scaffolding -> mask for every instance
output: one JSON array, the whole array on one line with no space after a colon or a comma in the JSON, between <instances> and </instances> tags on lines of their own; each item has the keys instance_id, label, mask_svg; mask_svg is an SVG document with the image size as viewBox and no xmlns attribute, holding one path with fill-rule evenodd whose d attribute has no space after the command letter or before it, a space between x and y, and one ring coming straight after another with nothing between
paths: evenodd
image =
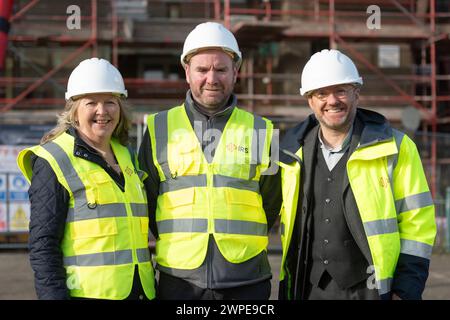
<instances>
[{"instance_id":1,"label":"scaffolding","mask_svg":"<svg viewBox=\"0 0 450 320\"><path fill-rule=\"evenodd\" d=\"M110 0L49 1L41 0L16 0L11 25L5 72L0 79L0 124L15 123L54 123L56 113L62 109L67 75L80 60L93 56L100 56L108 59L121 70L129 93L129 101L133 108L133 122L140 127L144 115L178 105L184 98L187 87L179 61L184 38L195 25L206 20L222 22L236 35L244 57L236 89L240 106L273 120L279 128L284 129L304 119L310 112L307 101L298 94L301 68L312 53L324 48L340 48L356 62L365 82L360 102L361 106L380 112L396 125L401 126L403 114L410 106L419 111L422 135L416 137L427 171L432 193L435 198L449 185L448 168L450 157L443 148L438 147L438 132L450 132L450 5L449 1L429 0L313 0L309 1L269 0L260 1L244 0L134 0L130 1ZM400 66L388 68L380 66L380 47L396 46ZM67 9L75 2L79 10L81 29L69 29L67 22L74 12ZM376 12L377 6L381 14L381 28L369 28L367 22Z\"/></svg>"}]
</instances>

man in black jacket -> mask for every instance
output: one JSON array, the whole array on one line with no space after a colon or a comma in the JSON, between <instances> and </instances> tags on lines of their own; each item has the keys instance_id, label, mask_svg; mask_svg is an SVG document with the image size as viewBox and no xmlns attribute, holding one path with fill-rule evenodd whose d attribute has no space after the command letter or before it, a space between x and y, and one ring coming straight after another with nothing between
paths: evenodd
<instances>
[{"instance_id":1,"label":"man in black jacket","mask_svg":"<svg viewBox=\"0 0 450 320\"><path fill-rule=\"evenodd\" d=\"M281 270L280 299L420 299L428 275L429 261L436 232L434 217L434 206L417 150L413 142L404 134L392 128L383 116L374 112L357 108L360 87L363 83L354 64L348 57L336 50L324 50L313 55L303 69L301 94L306 96L314 114L288 132L281 143L280 165L282 169L283 208L281 214L283 254Z\"/></svg>"}]
</instances>

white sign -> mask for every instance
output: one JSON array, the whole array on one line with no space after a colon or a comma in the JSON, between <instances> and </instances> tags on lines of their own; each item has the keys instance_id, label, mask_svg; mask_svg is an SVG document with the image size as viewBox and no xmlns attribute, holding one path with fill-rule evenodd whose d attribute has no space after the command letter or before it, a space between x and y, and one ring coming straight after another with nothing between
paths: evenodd
<instances>
[{"instance_id":1,"label":"white sign","mask_svg":"<svg viewBox=\"0 0 450 320\"><path fill-rule=\"evenodd\" d=\"M27 193L29 188L29 185L24 176L20 173L11 173L8 175L9 185L9 200L12 201L28 201L28 197ZM26 196L22 195L25 194Z\"/></svg>"},{"instance_id":2,"label":"white sign","mask_svg":"<svg viewBox=\"0 0 450 320\"><path fill-rule=\"evenodd\" d=\"M19 172L19 169L16 163L17 156L21 150L22 150L28 146L16 146L4 145L0 145L0 172Z\"/></svg>"},{"instance_id":3,"label":"white sign","mask_svg":"<svg viewBox=\"0 0 450 320\"><path fill-rule=\"evenodd\" d=\"M400 66L400 47L397 45L379 45L378 48L378 66L381 68L399 68Z\"/></svg>"}]
</instances>

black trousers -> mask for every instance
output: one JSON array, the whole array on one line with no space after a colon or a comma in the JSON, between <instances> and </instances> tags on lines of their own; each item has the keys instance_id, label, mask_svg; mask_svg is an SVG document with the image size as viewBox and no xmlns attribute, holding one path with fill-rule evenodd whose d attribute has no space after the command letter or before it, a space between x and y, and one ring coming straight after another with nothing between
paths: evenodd
<instances>
[{"instance_id":1,"label":"black trousers","mask_svg":"<svg viewBox=\"0 0 450 320\"><path fill-rule=\"evenodd\" d=\"M308 300L379 300L378 290L374 289L369 289L367 285L367 280L362 281L351 287L346 289L341 289L333 279L328 272L325 271L321 278L318 286L313 285L308 281L306 288L306 294L305 298Z\"/></svg>"},{"instance_id":2,"label":"black trousers","mask_svg":"<svg viewBox=\"0 0 450 320\"><path fill-rule=\"evenodd\" d=\"M230 288L224 289L204 289L197 286L180 278L174 277L160 271L156 297L160 300L268 300L271 293L271 286L270 279L259 282L254 284Z\"/></svg>"}]
</instances>

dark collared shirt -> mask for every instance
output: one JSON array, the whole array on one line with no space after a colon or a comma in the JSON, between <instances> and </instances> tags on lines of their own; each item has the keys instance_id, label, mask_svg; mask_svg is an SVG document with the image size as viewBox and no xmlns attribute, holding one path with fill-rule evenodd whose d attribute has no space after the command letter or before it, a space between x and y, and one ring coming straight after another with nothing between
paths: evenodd
<instances>
[{"instance_id":1,"label":"dark collared shirt","mask_svg":"<svg viewBox=\"0 0 450 320\"><path fill-rule=\"evenodd\" d=\"M322 132L320 129L318 135L319 146L321 149L326 163L329 170L331 171L339 161L348 149L349 148L353 130L353 125L352 125L343 142L342 145L335 148L330 147L323 142L322 136Z\"/></svg>"}]
</instances>

